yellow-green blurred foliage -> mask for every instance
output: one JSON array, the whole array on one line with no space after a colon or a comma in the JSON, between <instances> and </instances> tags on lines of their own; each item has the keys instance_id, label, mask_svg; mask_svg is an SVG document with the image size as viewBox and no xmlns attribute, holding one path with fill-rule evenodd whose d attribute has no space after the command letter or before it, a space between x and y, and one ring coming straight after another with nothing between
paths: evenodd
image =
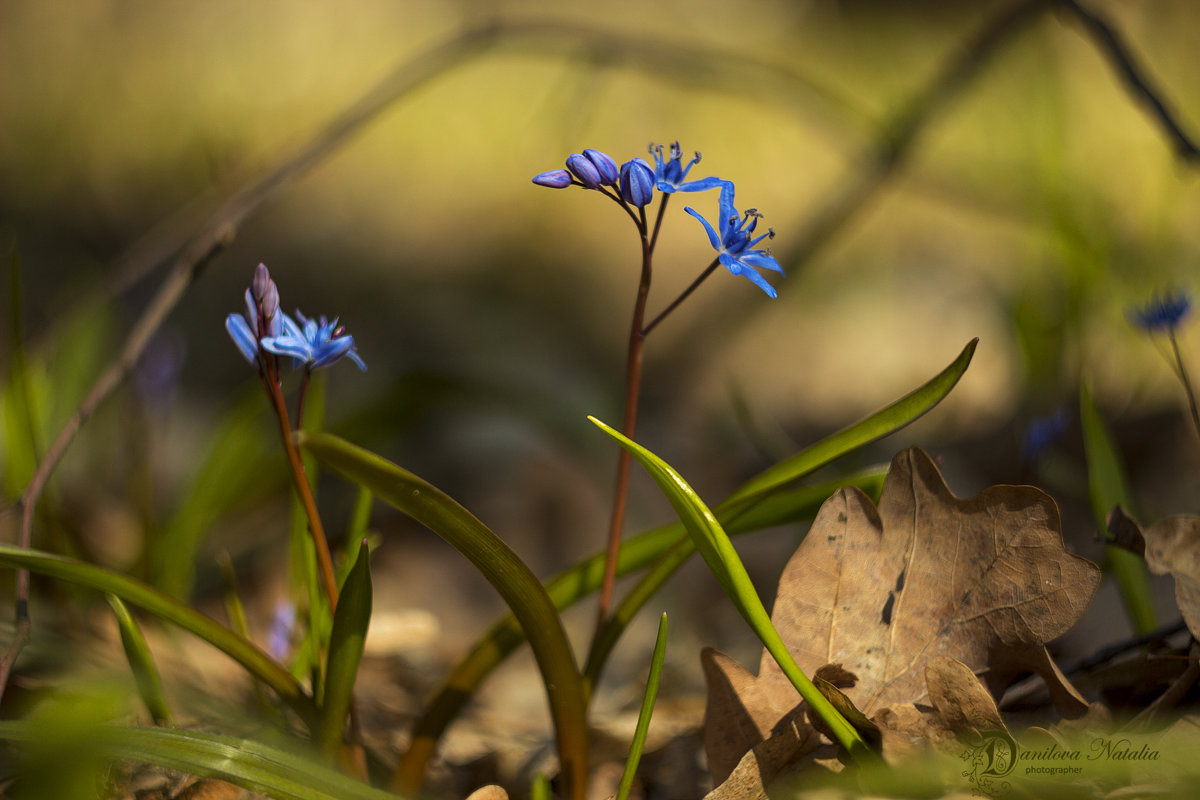
<instances>
[{"instance_id":1,"label":"yellow-green blurred foliage","mask_svg":"<svg viewBox=\"0 0 1200 800\"><path fill-rule=\"evenodd\" d=\"M1179 407L1170 373L1124 315L1163 283L1189 284L1197 263L1198 169L1183 162L1070 15L1040 12L992 53L983 67L919 128L910 157L815 255L798 263L801 234L871 170L894 122L1007 3L754 0L746 3L321 2L132 2L128 0L8 0L0 9L0 216L24 255L31 338L53 328L56 309L105 277L114 258L166 219L184 232L230 191L293 152L385 74L468 26L495 22L497 39L407 96L250 220L187 297L169 326L186 346L185 387L213 399L252 379L220 328L258 261L268 262L287 308L342 316L372 371L331 382L331 406L385 412L401 375L420 369L493 387L498 397L590 441L582 413L617 417L621 357L638 267L637 239L625 215L593 193L535 188L529 178L587 146L621 160L644 154L647 143L673 141L705 153L697 172L736 180L738 208L757 207L778 233L773 249L788 272L772 302L744 280L718 273L649 341L647 368L648 445L678 461L661 443L729 413L733 384L758 418L810 430L841 425L911 389L949 362L970 337L983 339L972 369L930 428L992 434L1028 413L1071 402L1082 374L1110 409ZM1200 129L1200 63L1193 57L1198 8L1183 1L1093 2L1122 32L1187 129ZM703 232L681 209L688 203L712 218L717 198L711 193L673 199L660 246L649 313L666 304L712 257ZM150 290L138 287L116 301L127 316L140 310Z\"/></svg>"}]
</instances>

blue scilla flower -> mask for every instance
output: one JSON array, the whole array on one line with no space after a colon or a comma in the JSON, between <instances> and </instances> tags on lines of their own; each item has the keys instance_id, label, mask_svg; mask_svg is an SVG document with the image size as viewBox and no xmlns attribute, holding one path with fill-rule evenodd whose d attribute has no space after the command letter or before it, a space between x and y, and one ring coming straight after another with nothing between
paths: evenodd
<instances>
[{"instance_id":1,"label":"blue scilla flower","mask_svg":"<svg viewBox=\"0 0 1200 800\"><path fill-rule=\"evenodd\" d=\"M734 206L734 185L729 182L723 182L719 198L719 234L700 214L690 207L685 207L686 212L699 220L705 228L712 246L718 253L718 261L734 275L744 275L770 297L775 298L778 293L757 271L756 267L783 273L781 266L771 254L769 249L753 249L762 239L775 237L773 229L757 237L752 237L761 215L752 208L741 216Z\"/></svg>"},{"instance_id":2,"label":"blue scilla flower","mask_svg":"<svg viewBox=\"0 0 1200 800\"><path fill-rule=\"evenodd\" d=\"M701 154L697 151L692 159L686 166L682 164L682 149L677 141L670 146L670 157L664 157L664 147L660 144L650 144L649 151L655 158L654 174L658 190L668 194L678 191L687 192L695 192L723 186L728 182L712 176L692 181L685 181L688 171L701 160Z\"/></svg>"},{"instance_id":3,"label":"blue scilla flower","mask_svg":"<svg viewBox=\"0 0 1200 800\"><path fill-rule=\"evenodd\" d=\"M1129 314L1132 323L1148 333L1153 333L1162 331L1173 332L1190 311L1192 299L1182 291L1174 292L1168 290L1160 295L1154 297L1144 306L1132 309Z\"/></svg>"},{"instance_id":4,"label":"blue scilla flower","mask_svg":"<svg viewBox=\"0 0 1200 800\"><path fill-rule=\"evenodd\" d=\"M296 318L300 321L299 325L287 315L281 313L282 331L279 335L262 338L262 348L272 353L293 358L296 366L304 365L314 369L330 365L346 356L365 372L366 366L356 352L353 337L347 334L336 318L331 322L325 317L307 318L297 310Z\"/></svg>"}]
</instances>

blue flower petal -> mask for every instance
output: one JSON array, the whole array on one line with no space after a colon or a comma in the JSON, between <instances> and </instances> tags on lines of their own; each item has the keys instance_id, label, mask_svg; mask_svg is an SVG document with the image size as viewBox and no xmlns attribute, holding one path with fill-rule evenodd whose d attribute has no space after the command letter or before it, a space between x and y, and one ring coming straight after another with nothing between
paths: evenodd
<instances>
[{"instance_id":1,"label":"blue flower petal","mask_svg":"<svg viewBox=\"0 0 1200 800\"><path fill-rule=\"evenodd\" d=\"M752 269L746 269L741 273L747 278L773 299L777 297L777 291L758 273Z\"/></svg>"},{"instance_id":2,"label":"blue flower petal","mask_svg":"<svg viewBox=\"0 0 1200 800\"><path fill-rule=\"evenodd\" d=\"M677 190L683 192L696 192L725 186L729 182L723 179L715 177L708 177L679 184Z\"/></svg>"},{"instance_id":3,"label":"blue flower petal","mask_svg":"<svg viewBox=\"0 0 1200 800\"><path fill-rule=\"evenodd\" d=\"M353 345L353 338L349 336L345 336L338 338L330 339L323 342L314 351L313 368L318 368L326 366L335 362L346 354Z\"/></svg>"},{"instance_id":4,"label":"blue flower petal","mask_svg":"<svg viewBox=\"0 0 1200 800\"><path fill-rule=\"evenodd\" d=\"M775 258L763 251L751 251L743 254L740 258L741 261L751 266L771 270L783 274L784 271Z\"/></svg>"},{"instance_id":5,"label":"blue flower petal","mask_svg":"<svg viewBox=\"0 0 1200 800\"><path fill-rule=\"evenodd\" d=\"M699 220L702 224L710 240L710 245L717 250L722 250L721 238L707 220L700 214L690 207L685 207L684 211Z\"/></svg>"},{"instance_id":6,"label":"blue flower petal","mask_svg":"<svg viewBox=\"0 0 1200 800\"><path fill-rule=\"evenodd\" d=\"M256 363L258 355L258 343L244 316L240 314L229 314L224 325L233 341L247 361L252 364Z\"/></svg>"},{"instance_id":7,"label":"blue flower petal","mask_svg":"<svg viewBox=\"0 0 1200 800\"><path fill-rule=\"evenodd\" d=\"M301 363L309 363L313 357L313 350L307 340L301 337L287 336L278 336L276 337L264 337L261 342L264 349L274 354L290 357Z\"/></svg>"}]
</instances>

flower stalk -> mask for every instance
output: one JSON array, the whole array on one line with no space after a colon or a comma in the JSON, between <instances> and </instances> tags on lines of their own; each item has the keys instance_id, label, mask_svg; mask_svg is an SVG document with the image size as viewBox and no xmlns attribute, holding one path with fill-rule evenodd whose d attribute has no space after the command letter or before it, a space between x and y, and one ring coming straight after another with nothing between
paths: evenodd
<instances>
[{"instance_id":1,"label":"flower stalk","mask_svg":"<svg viewBox=\"0 0 1200 800\"><path fill-rule=\"evenodd\" d=\"M684 165L680 143L674 142L668 150L661 145L650 145L649 152L654 159L653 167L643 158L633 158L618 167L613 159L598 150L588 149L569 155L563 168L542 172L531 179L534 184L559 190L573 186L597 191L617 203L633 221L639 233L641 248L641 269L627 347L622 435L632 440L635 435L646 337L711 275L720 263L735 275L744 275L772 298L776 290L758 273L757 268L783 272L768 249L755 249L756 243L774 236L773 230L754 237L760 215L753 208L742 215L734 207L734 184L713 176L688 181L689 171L702 160L699 151ZM691 193L720 189L719 218L715 227L689 207L684 210L699 220L718 255L682 293L646 325L646 308L651 284L653 256L670 197L677 192ZM609 620L627 502L631 456L623 448L619 453L604 572L600 588L593 648ZM653 226L648 226L646 208L658 192L661 198Z\"/></svg>"},{"instance_id":2,"label":"flower stalk","mask_svg":"<svg viewBox=\"0 0 1200 800\"><path fill-rule=\"evenodd\" d=\"M640 392L645 335L643 324L652 275L652 240L647 234L643 208L639 225L642 247L642 270L634 306L627 351L624 408L622 432L631 439L635 433ZM610 612L626 506L631 459L628 452L620 450L608 540L608 549L598 606L597 620L594 636L598 636L606 623ZM662 220L661 207L652 239L657 239L658 225Z\"/></svg>"},{"instance_id":3,"label":"flower stalk","mask_svg":"<svg viewBox=\"0 0 1200 800\"><path fill-rule=\"evenodd\" d=\"M336 610L338 598L338 589L328 542L303 463L294 441L285 401L278 380L264 380L280 426L281 437L295 487L309 523L308 527L313 538L322 584L329 602L331 612Z\"/></svg>"},{"instance_id":4,"label":"flower stalk","mask_svg":"<svg viewBox=\"0 0 1200 800\"><path fill-rule=\"evenodd\" d=\"M225 326L233 341L247 361L256 366L278 421L283 445L296 490L308 521L308 527L313 540L323 587L332 613L337 607L338 591L329 544L303 463L292 436L302 425L304 405L312 369L330 365L346 357L364 371L366 366L355 350L354 339L339 326L336 318L330 323L326 317L308 318L297 311L294 319L280 309L278 289L265 265L259 264L245 296L245 313L227 315ZM291 357L295 365L305 367L296 407L296 427L292 427L283 394L280 367L280 356Z\"/></svg>"}]
</instances>

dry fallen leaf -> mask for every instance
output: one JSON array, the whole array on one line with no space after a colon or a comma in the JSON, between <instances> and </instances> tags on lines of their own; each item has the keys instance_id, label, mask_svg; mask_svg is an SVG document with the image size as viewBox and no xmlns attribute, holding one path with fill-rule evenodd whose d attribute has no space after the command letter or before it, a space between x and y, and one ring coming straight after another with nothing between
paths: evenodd
<instances>
[{"instance_id":1,"label":"dry fallen leaf","mask_svg":"<svg viewBox=\"0 0 1200 800\"><path fill-rule=\"evenodd\" d=\"M960 661L942 655L928 659L925 669L927 688L930 699L946 726L957 735L962 736L982 730L1006 730L995 701L972 670Z\"/></svg>"},{"instance_id":2,"label":"dry fallen leaf","mask_svg":"<svg viewBox=\"0 0 1200 800\"><path fill-rule=\"evenodd\" d=\"M1144 531L1146 565L1156 574L1172 574L1176 583L1176 602L1189 629L1194 636L1200 637L1200 516L1175 516L1158 521Z\"/></svg>"},{"instance_id":3,"label":"dry fallen leaf","mask_svg":"<svg viewBox=\"0 0 1200 800\"><path fill-rule=\"evenodd\" d=\"M712 648L706 648L700 653L708 690L704 729L704 743L709 769L715 785L720 785L734 770L742 759L752 748L770 737L772 728L788 709L779 710L756 688L754 676L725 654Z\"/></svg>"},{"instance_id":4,"label":"dry fallen leaf","mask_svg":"<svg viewBox=\"0 0 1200 800\"><path fill-rule=\"evenodd\" d=\"M1012 645L994 648L988 657L988 668L982 677L995 697L1000 697L1016 676L1030 671L1041 677L1048 691L1052 703L1059 714L1066 719L1080 719L1092 710L1090 704L1059 669L1044 645L1038 644Z\"/></svg>"},{"instance_id":5,"label":"dry fallen leaf","mask_svg":"<svg viewBox=\"0 0 1200 800\"><path fill-rule=\"evenodd\" d=\"M729 773L719 781L714 779L715 789L706 796L705 800L760 800L767 797L767 789L771 783L795 766L803 759L811 759L822 743L821 738L811 726L803 722L799 715L794 715L779 725L777 731L748 750Z\"/></svg>"},{"instance_id":6,"label":"dry fallen leaf","mask_svg":"<svg viewBox=\"0 0 1200 800\"><path fill-rule=\"evenodd\" d=\"M845 693L866 714L890 704L928 702L924 667L934 655L954 658L974 672L986 667L989 650L1002 645L1038 645L1065 633L1079 619L1100 582L1097 566L1064 550L1057 507L1046 493L1028 486L994 486L967 500L952 495L932 460L917 447L895 456L885 482L878 509L857 488L842 489L823 505L806 538L789 561L781 577L772 620L801 667L811 676L824 664L839 663L858 677L857 685ZM757 679L729 668L728 660L710 665L709 719L735 717L758 720L776 719L798 703L796 691L766 652ZM742 709L728 712L715 707L728 702L740 703ZM713 680L712 670L723 672L724 680Z\"/></svg>"}]
</instances>

